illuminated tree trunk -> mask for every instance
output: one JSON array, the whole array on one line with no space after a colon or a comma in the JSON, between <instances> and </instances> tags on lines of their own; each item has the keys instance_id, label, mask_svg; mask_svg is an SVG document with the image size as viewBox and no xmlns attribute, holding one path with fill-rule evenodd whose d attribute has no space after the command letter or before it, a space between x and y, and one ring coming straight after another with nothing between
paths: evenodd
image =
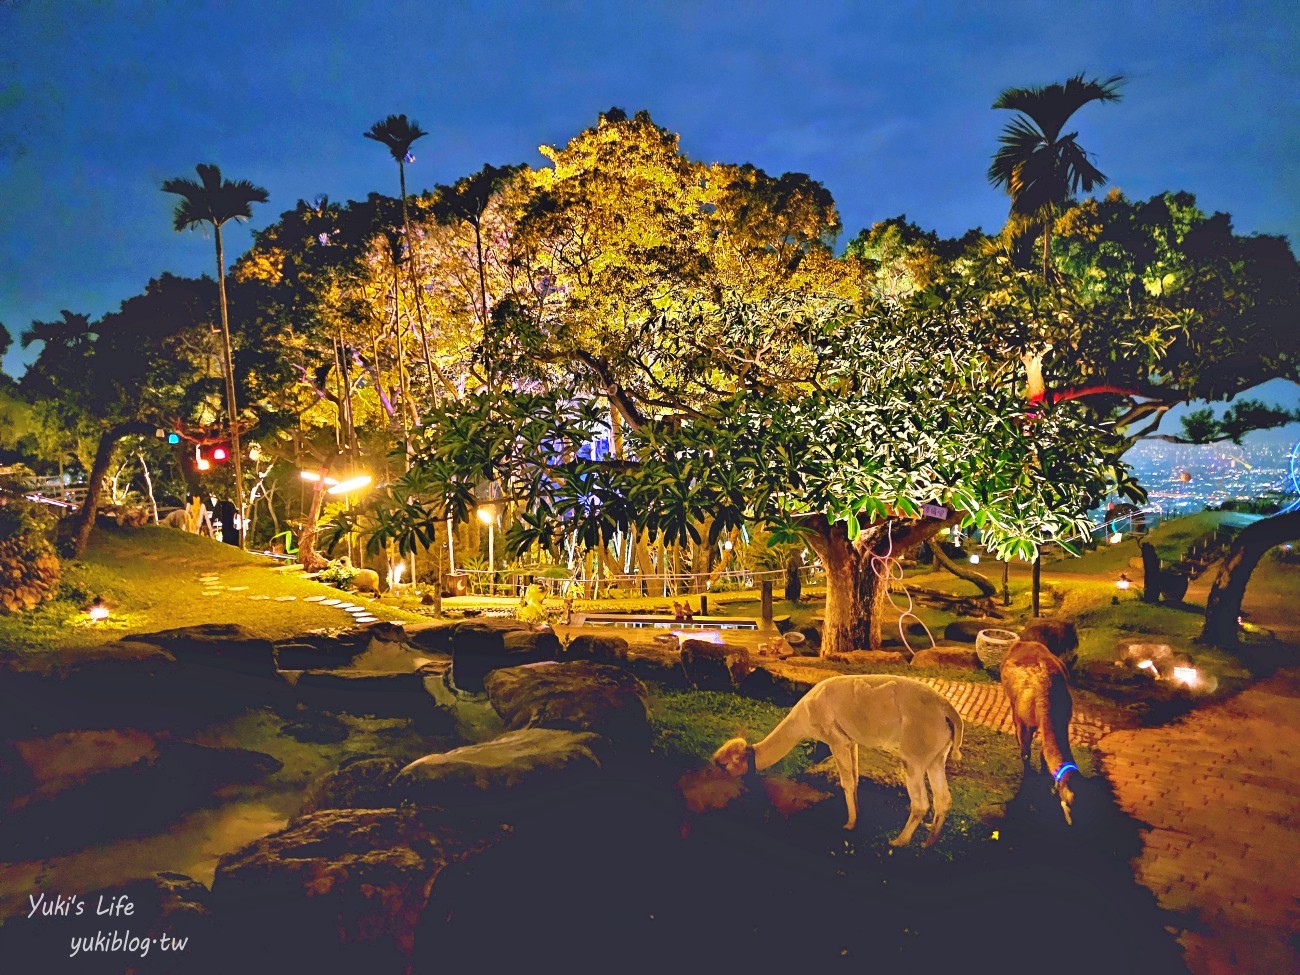
<instances>
[{"instance_id":1,"label":"illuminated tree trunk","mask_svg":"<svg viewBox=\"0 0 1300 975\"><path fill-rule=\"evenodd\" d=\"M897 558L958 520L956 513L946 520L900 521L874 525L860 532L856 540L850 541L844 521L828 524L824 517L808 520L813 530L808 542L824 563L827 583L827 593L821 651L823 655L861 650L879 650L882 645L882 626L888 604L889 582L883 560L887 557Z\"/></svg>"},{"instance_id":2,"label":"illuminated tree trunk","mask_svg":"<svg viewBox=\"0 0 1300 975\"><path fill-rule=\"evenodd\" d=\"M311 501L308 512L304 518L299 543L298 561L309 571L316 571L324 567L327 560L316 551L317 526L325 494L323 480L313 483Z\"/></svg>"},{"instance_id":3,"label":"illuminated tree trunk","mask_svg":"<svg viewBox=\"0 0 1300 975\"><path fill-rule=\"evenodd\" d=\"M227 409L231 447L230 452L234 480L236 515L239 526L237 531L240 549L244 548L244 531L243 522L245 515L242 475L242 452L238 424L238 415L233 368L233 356L228 317L228 305L224 277L224 255L220 225L216 223L214 227L215 233L217 272L225 378Z\"/></svg>"},{"instance_id":4,"label":"illuminated tree trunk","mask_svg":"<svg viewBox=\"0 0 1300 975\"><path fill-rule=\"evenodd\" d=\"M115 448L121 439L130 434L146 435L153 432L152 426L140 423L129 422L115 427L103 433L98 443L88 480L86 497L81 508L73 518L68 538L68 551L73 558L79 558L84 553L96 520L97 510L103 495L106 478Z\"/></svg>"},{"instance_id":5,"label":"illuminated tree trunk","mask_svg":"<svg viewBox=\"0 0 1300 975\"><path fill-rule=\"evenodd\" d=\"M1236 539L1215 575L1207 601L1205 622L1201 635L1202 641L1224 647L1236 646L1238 637L1238 621L1247 584L1261 557L1272 547L1300 537L1300 511L1268 517L1245 528Z\"/></svg>"}]
</instances>

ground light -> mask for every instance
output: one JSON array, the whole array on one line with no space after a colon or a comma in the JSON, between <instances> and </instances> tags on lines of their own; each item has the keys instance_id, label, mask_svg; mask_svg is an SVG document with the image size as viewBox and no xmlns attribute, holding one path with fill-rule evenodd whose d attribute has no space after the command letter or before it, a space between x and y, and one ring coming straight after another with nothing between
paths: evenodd
<instances>
[{"instance_id":1,"label":"ground light","mask_svg":"<svg viewBox=\"0 0 1300 975\"><path fill-rule=\"evenodd\" d=\"M1128 590L1131 585L1131 581L1125 573L1122 572L1115 584L1117 589L1124 591Z\"/></svg>"},{"instance_id":2,"label":"ground light","mask_svg":"<svg viewBox=\"0 0 1300 975\"><path fill-rule=\"evenodd\" d=\"M476 513L479 521L488 527L489 535L489 596L494 588L495 578L495 565L494 536L496 516L495 508L489 504L478 508Z\"/></svg>"},{"instance_id":3,"label":"ground light","mask_svg":"<svg viewBox=\"0 0 1300 975\"><path fill-rule=\"evenodd\" d=\"M106 620L110 616L110 612L109 608L101 596L96 596L85 611L90 620L94 622L100 622Z\"/></svg>"}]
</instances>

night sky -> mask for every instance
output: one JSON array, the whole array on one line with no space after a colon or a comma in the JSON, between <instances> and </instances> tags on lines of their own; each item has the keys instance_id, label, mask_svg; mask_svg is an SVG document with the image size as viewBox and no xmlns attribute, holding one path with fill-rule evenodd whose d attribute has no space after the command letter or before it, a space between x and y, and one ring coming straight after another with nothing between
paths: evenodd
<instances>
[{"instance_id":1,"label":"night sky","mask_svg":"<svg viewBox=\"0 0 1300 975\"><path fill-rule=\"evenodd\" d=\"M432 134L417 144L407 178L413 191L453 180L488 163L541 162L538 144L562 144L610 107L648 109L657 122L681 134L684 151L702 161L752 162L771 172L804 171L826 184L839 204L847 239L867 224L899 213L945 234L1001 227L1008 203L983 175L1008 114L988 108L1001 88L1061 81L1071 74L1127 76L1123 102L1085 106L1071 125L1113 183L1135 198L1171 189L1193 191L1204 209L1229 211L1240 232L1300 235L1300 63L1295 2L1117 3L733 3L327 2L87 2L75 0L0 0L0 319L15 336L33 320L55 319L62 307L98 316L163 272L212 273L211 241L171 230L172 199L159 191L160 182L209 161L269 189L271 203L256 209L252 226L265 226L302 197L361 198L374 189L396 195L396 171L385 149L360 137L368 125L390 113L407 113ZM227 254L241 253L249 240L243 228L230 232ZM5 364L11 373L23 368L17 342Z\"/></svg>"}]
</instances>

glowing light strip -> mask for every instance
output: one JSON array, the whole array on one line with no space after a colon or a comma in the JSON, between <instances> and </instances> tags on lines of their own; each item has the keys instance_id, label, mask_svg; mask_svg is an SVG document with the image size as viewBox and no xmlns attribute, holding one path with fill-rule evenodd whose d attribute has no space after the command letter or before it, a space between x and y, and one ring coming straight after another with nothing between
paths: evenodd
<instances>
[{"instance_id":1,"label":"glowing light strip","mask_svg":"<svg viewBox=\"0 0 1300 975\"><path fill-rule=\"evenodd\" d=\"M1073 763L1064 763L1054 774L1054 780L1057 785L1059 785L1066 772L1072 770L1075 772L1079 771L1078 767Z\"/></svg>"}]
</instances>

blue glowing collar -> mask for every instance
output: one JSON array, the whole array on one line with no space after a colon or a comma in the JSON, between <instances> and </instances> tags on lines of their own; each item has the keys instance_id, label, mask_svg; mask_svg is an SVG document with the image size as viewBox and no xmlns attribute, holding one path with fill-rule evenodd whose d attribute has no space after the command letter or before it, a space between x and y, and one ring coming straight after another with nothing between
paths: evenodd
<instances>
[{"instance_id":1,"label":"blue glowing collar","mask_svg":"<svg viewBox=\"0 0 1300 975\"><path fill-rule=\"evenodd\" d=\"M1055 786L1059 786L1062 780L1068 771L1080 772L1076 764L1072 763L1065 763L1053 774Z\"/></svg>"}]
</instances>

